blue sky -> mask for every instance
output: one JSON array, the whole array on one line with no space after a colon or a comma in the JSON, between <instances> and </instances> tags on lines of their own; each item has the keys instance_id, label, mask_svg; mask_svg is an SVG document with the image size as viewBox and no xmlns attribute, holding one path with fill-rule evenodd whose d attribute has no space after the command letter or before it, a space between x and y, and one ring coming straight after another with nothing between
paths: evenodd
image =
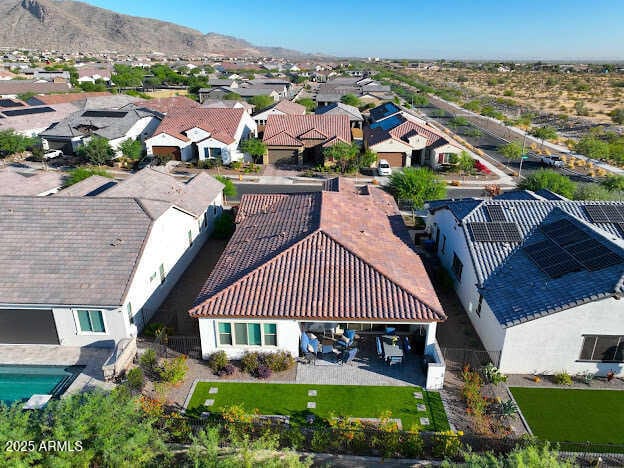
<instances>
[{"instance_id":1,"label":"blue sky","mask_svg":"<svg viewBox=\"0 0 624 468\"><path fill-rule=\"evenodd\" d=\"M404 0L320 0L312 1L290 0L249 0L227 1L201 0L84 0L88 3L122 13L166 20L207 32L215 32L243 38L256 45L281 46L308 52L320 52L340 56L363 56L427 58L546 59L590 59L599 60L624 59L624 6L620 0L523 0L446 0L442 1Z\"/></svg>"}]
</instances>

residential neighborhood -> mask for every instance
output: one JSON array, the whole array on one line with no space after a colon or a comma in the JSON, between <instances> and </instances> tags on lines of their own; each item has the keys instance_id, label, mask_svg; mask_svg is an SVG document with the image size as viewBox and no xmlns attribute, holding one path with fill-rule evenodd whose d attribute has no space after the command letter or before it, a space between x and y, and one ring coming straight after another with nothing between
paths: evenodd
<instances>
[{"instance_id":1,"label":"residential neighborhood","mask_svg":"<svg viewBox=\"0 0 624 468\"><path fill-rule=\"evenodd\" d=\"M302 9L300 5L240 3L235 19L221 1L203 9L184 0L164 11L164 4L107 7L111 2L0 1L0 361L0 466L194 466L355 466L560 467L624 465L624 106L624 56L613 46L619 11L608 15L599 8L541 5L550 14L568 18L577 28L580 16L610 24L603 37L569 38L570 46L546 28L544 43L519 43L508 6L450 4L444 20L449 36L427 34L445 6L402 2L392 6L402 27L382 23L379 5L317 4ZM467 30L488 17L498 40L489 42ZM538 31L525 13L519 12L527 31Z\"/></svg>"}]
</instances>

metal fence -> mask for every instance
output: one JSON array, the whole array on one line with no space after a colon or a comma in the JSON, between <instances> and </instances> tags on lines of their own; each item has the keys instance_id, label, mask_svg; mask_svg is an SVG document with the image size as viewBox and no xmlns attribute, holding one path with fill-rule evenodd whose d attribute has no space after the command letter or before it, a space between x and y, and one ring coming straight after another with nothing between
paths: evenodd
<instances>
[{"instance_id":1,"label":"metal fence","mask_svg":"<svg viewBox=\"0 0 624 468\"><path fill-rule=\"evenodd\" d=\"M500 351L492 351L478 350L467 348L441 348L447 369L454 370L461 370L466 364L473 368L480 368L490 363L498 366L500 359Z\"/></svg>"},{"instance_id":2,"label":"metal fence","mask_svg":"<svg viewBox=\"0 0 624 468\"><path fill-rule=\"evenodd\" d=\"M152 348L158 355L166 358L181 355L185 355L191 358L198 359L202 359L201 344L201 340L199 336L185 335L173 335L169 336L165 334L155 337L153 341L142 340L142 345Z\"/></svg>"}]
</instances>

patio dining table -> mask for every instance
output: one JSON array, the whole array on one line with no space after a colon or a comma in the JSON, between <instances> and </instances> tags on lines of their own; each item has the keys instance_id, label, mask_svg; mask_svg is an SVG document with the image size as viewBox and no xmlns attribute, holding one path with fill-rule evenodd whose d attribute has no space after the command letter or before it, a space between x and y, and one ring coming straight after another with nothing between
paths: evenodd
<instances>
[{"instance_id":1,"label":"patio dining table","mask_svg":"<svg viewBox=\"0 0 624 468\"><path fill-rule=\"evenodd\" d=\"M404 355L404 351L400 345L401 342L400 337L393 335L383 335L381 338L383 356L385 360L396 360L401 361ZM396 345L392 340L396 338L397 340Z\"/></svg>"}]
</instances>

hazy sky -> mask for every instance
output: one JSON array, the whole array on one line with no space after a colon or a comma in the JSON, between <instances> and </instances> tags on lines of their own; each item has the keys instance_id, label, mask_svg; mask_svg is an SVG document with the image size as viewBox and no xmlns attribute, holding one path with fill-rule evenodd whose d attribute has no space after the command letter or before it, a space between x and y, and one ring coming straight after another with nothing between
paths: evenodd
<instances>
[{"instance_id":1,"label":"hazy sky","mask_svg":"<svg viewBox=\"0 0 624 468\"><path fill-rule=\"evenodd\" d=\"M285 47L307 52L319 52L341 56L370 56L424 58L558 59L624 59L624 1L620 0L517 0L429 0L320 0L312 1L290 0L244 0L232 1L194 0L84 0L91 4L123 13L166 20L207 32L215 32L243 38L256 45Z\"/></svg>"}]
</instances>

